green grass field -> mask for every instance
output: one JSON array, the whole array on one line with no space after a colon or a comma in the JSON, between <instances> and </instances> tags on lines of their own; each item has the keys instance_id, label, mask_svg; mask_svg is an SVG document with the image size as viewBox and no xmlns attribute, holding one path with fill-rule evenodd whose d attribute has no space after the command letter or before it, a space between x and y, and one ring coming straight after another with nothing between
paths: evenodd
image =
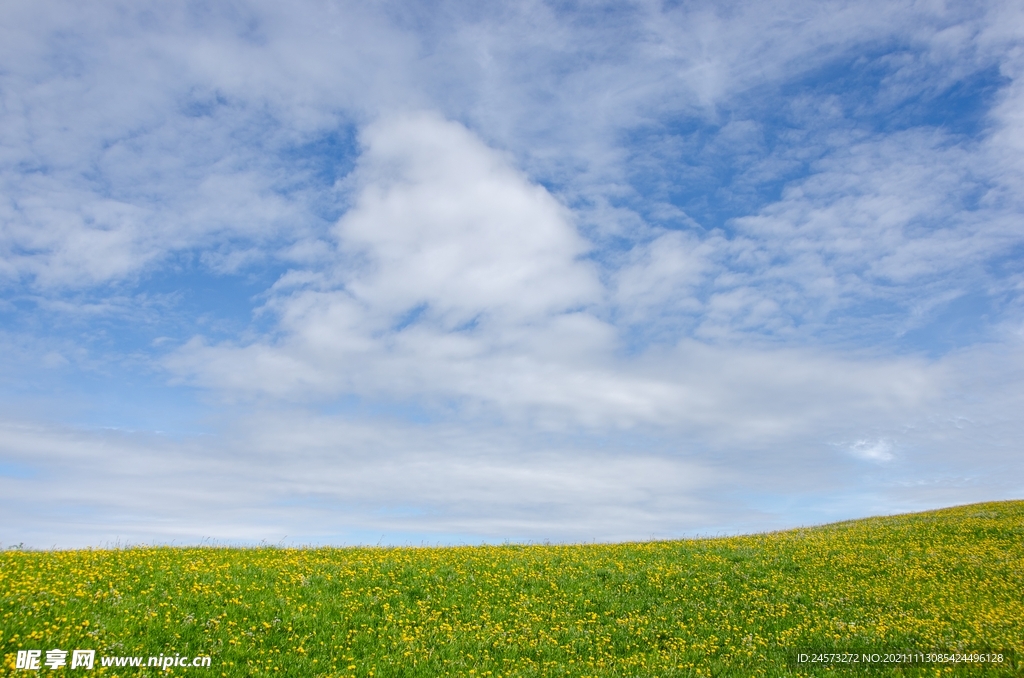
<instances>
[{"instance_id":1,"label":"green grass field","mask_svg":"<svg viewBox=\"0 0 1024 678\"><path fill-rule=\"evenodd\" d=\"M0 647L3 675L390 676L750 676L863 674L872 675L1024 675L1018 657L1024 657L1024 501L972 505L928 513L861 520L807 529L743 537L612 545L306 549L148 548L0 553ZM1002 653L1003 664L881 663L887 653ZM833 667L796 662L798 653L878 653L880 662ZM32 671L16 669L18 650L40 650L42 663L51 649L69 650L66 666ZM146 667L149 656L210 656L210 668ZM95 650L94 669L71 668L71 650ZM142 668L102 666L103 658L141 656Z\"/></svg>"}]
</instances>

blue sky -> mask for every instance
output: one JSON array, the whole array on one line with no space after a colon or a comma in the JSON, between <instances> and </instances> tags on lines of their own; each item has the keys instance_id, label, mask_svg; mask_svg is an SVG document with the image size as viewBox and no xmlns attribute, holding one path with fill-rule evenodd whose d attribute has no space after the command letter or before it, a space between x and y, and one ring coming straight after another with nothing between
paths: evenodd
<instances>
[{"instance_id":1,"label":"blue sky","mask_svg":"<svg viewBox=\"0 0 1024 678\"><path fill-rule=\"evenodd\" d=\"M624 540L755 531L1024 495L1024 159L1024 10L1013 2L544 3L384 2L4 3L0 26L0 544L71 547L117 543L447 543Z\"/></svg>"}]
</instances>

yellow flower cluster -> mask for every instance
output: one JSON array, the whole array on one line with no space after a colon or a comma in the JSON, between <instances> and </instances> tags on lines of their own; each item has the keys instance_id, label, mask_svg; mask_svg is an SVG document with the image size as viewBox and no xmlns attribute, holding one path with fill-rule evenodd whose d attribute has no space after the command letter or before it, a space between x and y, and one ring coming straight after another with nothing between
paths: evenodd
<instances>
[{"instance_id":1,"label":"yellow flower cluster","mask_svg":"<svg viewBox=\"0 0 1024 678\"><path fill-rule=\"evenodd\" d=\"M855 521L817 528L733 538L608 545L305 549L150 548L36 552L5 551L0 557L0 675L30 675L14 667L18 649L95 649L98 656L211 655L212 668L169 668L164 675L257 676L717 676L832 675L831 668L794 666L794 652L997 651L1007 655L1004 667L986 667L984 676L1021 675L1015 658L1024 656L1024 502L1002 502L921 514ZM894 668L889 676L963 672L963 665ZM98 658L95 675L154 675L155 669L100 666Z\"/></svg>"}]
</instances>

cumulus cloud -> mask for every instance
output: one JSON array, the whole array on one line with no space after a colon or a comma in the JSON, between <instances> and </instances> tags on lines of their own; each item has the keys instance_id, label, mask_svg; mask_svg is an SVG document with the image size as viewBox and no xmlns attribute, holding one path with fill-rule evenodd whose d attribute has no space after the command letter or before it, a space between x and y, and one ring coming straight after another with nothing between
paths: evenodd
<instances>
[{"instance_id":1,"label":"cumulus cloud","mask_svg":"<svg viewBox=\"0 0 1024 678\"><path fill-rule=\"evenodd\" d=\"M610 326L585 311L601 301L603 292L594 266L583 259L589 247L573 226L571 213L544 189L511 168L506 157L485 146L461 125L423 114L383 120L368 128L362 138L365 148L351 182L353 205L335 227L336 264L309 277L294 272L280 279L266 309L279 318L279 340L242 346L209 346L197 338L168 361L174 369L195 375L199 383L285 392L312 389L327 393L384 391L393 396L408 388L458 395L508 394L496 384L517 381L515 362L533 366L527 371L560 370L560 361L582 360L586 352L607 351L613 338ZM533 389L537 375L523 377Z\"/></svg>"},{"instance_id":2,"label":"cumulus cloud","mask_svg":"<svg viewBox=\"0 0 1024 678\"><path fill-rule=\"evenodd\" d=\"M355 179L360 194L336 228L342 248L365 252L371 271L348 282L352 295L369 307L394 314L425 303L428 313L449 328L462 325L485 313L517 323L595 303L601 294L593 271L579 259L589 247L574 229L571 213L544 189L512 169L504 157L483 145L466 128L426 114L382 122L368 128L363 137L366 147Z\"/></svg>"}]
</instances>

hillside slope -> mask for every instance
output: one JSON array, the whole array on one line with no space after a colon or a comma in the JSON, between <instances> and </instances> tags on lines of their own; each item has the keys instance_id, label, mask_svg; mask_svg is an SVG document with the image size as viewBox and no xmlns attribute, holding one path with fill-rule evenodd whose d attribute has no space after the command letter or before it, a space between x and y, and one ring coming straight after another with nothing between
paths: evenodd
<instances>
[{"instance_id":1,"label":"hillside slope","mask_svg":"<svg viewBox=\"0 0 1024 678\"><path fill-rule=\"evenodd\" d=\"M852 652L859 662L847 670L875 675L934 675L937 667L948 675L1022 675L1017 657L1024 656L1024 501L972 505L919 514L866 519L806 529L731 538L608 545L306 549L148 548L0 553L0 674L25 676L70 671L73 649L94 650L96 675L297 676L585 676L834 675L833 667L810 661L823 653ZM210 668L115 668L101 663L177 656L210 656ZM16 669L18 650L39 650L41 664L53 648L69 651L65 667L37 672ZM933 652L1002 654L1002 663L934 663ZM902 664L883 663L888 653L909 652Z\"/></svg>"}]
</instances>

